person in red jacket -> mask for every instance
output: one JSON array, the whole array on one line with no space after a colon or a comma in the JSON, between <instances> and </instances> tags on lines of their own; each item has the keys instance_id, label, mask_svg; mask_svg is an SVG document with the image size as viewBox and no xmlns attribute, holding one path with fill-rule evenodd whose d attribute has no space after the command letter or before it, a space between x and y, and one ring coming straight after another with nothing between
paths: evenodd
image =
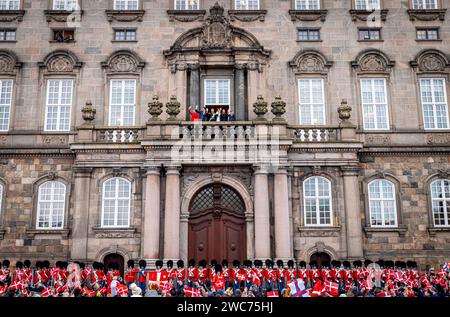
<instances>
[{"instance_id":1,"label":"person in red jacket","mask_svg":"<svg viewBox=\"0 0 450 317\"><path fill-rule=\"evenodd\" d=\"M198 280L198 275L199 271L197 267L196 266L196 262L194 259L190 259L188 263L189 266L187 270L187 280L188 278L187 285L189 287L193 287L195 282L199 281Z\"/></svg>"},{"instance_id":2,"label":"person in red jacket","mask_svg":"<svg viewBox=\"0 0 450 317\"><path fill-rule=\"evenodd\" d=\"M284 268L282 273L284 277L285 282L288 283L289 283L297 278L297 272L294 266L294 262L293 260L289 260L288 263L288 268Z\"/></svg>"},{"instance_id":3,"label":"person in red jacket","mask_svg":"<svg viewBox=\"0 0 450 317\"><path fill-rule=\"evenodd\" d=\"M127 261L127 269L125 273L124 279L127 286L128 287L133 283L137 282L136 281L137 274L139 270L134 267L135 265L135 264L134 260L131 260L131 259Z\"/></svg>"},{"instance_id":4,"label":"person in red jacket","mask_svg":"<svg viewBox=\"0 0 450 317\"><path fill-rule=\"evenodd\" d=\"M177 261L176 278L176 287L178 292L184 285L186 277L186 270L184 267L184 262L183 260L179 260Z\"/></svg>"},{"instance_id":5,"label":"person in red jacket","mask_svg":"<svg viewBox=\"0 0 450 317\"><path fill-rule=\"evenodd\" d=\"M197 110L192 107L189 107L190 121L193 122L199 121L200 119L199 112L198 114Z\"/></svg>"},{"instance_id":6,"label":"person in red jacket","mask_svg":"<svg viewBox=\"0 0 450 317\"><path fill-rule=\"evenodd\" d=\"M227 290L231 283L231 277L232 275L231 270L232 272L231 268L228 268L228 262L225 258L222 262L222 266L225 283L225 290L226 288Z\"/></svg>"},{"instance_id":7,"label":"person in red jacket","mask_svg":"<svg viewBox=\"0 0 450 317\"><path fill-rule=\"evenodd\" d=\"M240 262L237 260L233 260L233 267L231 270L231 275L232 283L234 291L240 287L240 283L238 279L239 279L240 273Z\"/></svg>"}]
</instances>

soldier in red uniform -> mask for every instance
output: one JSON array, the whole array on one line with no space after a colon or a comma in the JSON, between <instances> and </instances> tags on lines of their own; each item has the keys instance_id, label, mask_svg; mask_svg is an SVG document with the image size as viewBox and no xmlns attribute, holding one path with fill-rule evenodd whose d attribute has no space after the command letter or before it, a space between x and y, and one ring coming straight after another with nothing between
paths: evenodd
<instances>
[{"instance_id":1,"label":"soldier in red uniform","mask_svg":"<svg viewBox=\"0 0 450 317\"><path fill-rule=\"evenodd\" d=\"M189 266L187 270L187 286L190 287L194 287L194 283L197 282L198 278L199 271L197 267L196 266L196 262L194 259L190 259L188 263Z\"/></svg>"},{"instance_id":2,"label":"soldier in red uniform","mask_svg":"<svg viewBox=\"0 0 450 317\"><path fill-rule=\"evenodd\" d=\"M131 284L136 282L137 274L139 270L134 267L135 265L135 264L134 260L131 259L127 261L127 269L125 273L124 279L128 289Z\"/></svg>"},{"instance_id":3,"label":"soldier in red uniform","mask_svg":"<svg viewBox=\"0 0 450 317\"><path fill-rule=\"evenodd\" d=\"M239 288L240 287L240 283L238 279L240 274L240 262L237 260L233 260L233 267L231 270L231 276L233 288L235 290Z\"/></svg>"},{"instance_id":4,"label":"soldier in red uniform","mask_svg":"<svg viewBox=\"0 0 450 317\"><path fill-rule=\"evenodd\" d=\"M41 261L37 261L35 266L36 268L34 271L33 275L33 279L32 284L35 289L39 289L44 287L44 283L43 268L42 263ZM28 280L28 275L27 278Z\"/></svg>"},{"instance_id":5,"label":"soldier in red uniform","mask_svg":"<svg viewBox=\"0 0 450 317\"><path fill-rule=\"evenodd\" d=\"M230 286L231 270L232 269L228 268L228 262L225 258L223 261L222 259L222 269L224 277L225 285L225 289L226 289Z\"/></svg>"},{"instance_id":6,"label":"soldier in red uniform","mask_svg":"<svg viewBox=\"0 0 450 317\"><path fill-rule=\"evenodd\" d=\"M180 291L183 287L185 282L186 274L186 270L184 267L184 261L182 260L178 260L177 263L177 269L173 271L176 271L176 287L177 291Z\"/></svg>"},{"instance_id":7,"label":"soldier in red uniform","mask_svg":"<svg viewBox=\"0 0 450 317\"><path fill-rule=\"evenodd\" d=\"M263 264L261 260L255 260L254 263L254 267L252 271L253 279L253 283L257 285L259 287L261 287L262 283L264 278L262 274L263 269L262 268Z\"/></svg>"},{"instance_id":8,"label":"soldier in red uniform","mask_svg":"<svg viewBox=\"0 0 450 317\"><path fill-rule=\"evenodd\" d=\"M5 284L8 285L11 283L11 275L10 266L10 262L9 260L5 260L2 262L2 266L0 272L0 282Z\"/></svg>"},{"instance_id":9,"label":"soldier in red uniform","mask_svg":"<svg viewBox=\"0 0 450 317\"><path fill-rule=\"evenodd\" d=\"M137 275L138 280L139 288L141 288L143 294L145 294L147 286L147 279L146 268L147 264L145 260L140 260L139 263L139 271Z\"/></svg>"},{"instance_id":10,"label":"soldier in red uniform","mask_svg":"<svg viewBox=\"0 0 450 317\"><path fill-rule=\"evenodd\" d=\"M225 286L225 280L223 272L223 269L221 265L216 263L214 266L214 270L212 274L211 275L211 283L216 293L223 294L223 290Z\"/></svg>"},{"instance_id":11,"label":"soldier in red uniform","mask_svg":"<svg viewBox=\"0 0 450 317\"><path fill-rule=\"evenodd\" d=\"M207 264L206 260L202 260L197 264L199 264L198 273L198 281L200 285L205 285L207 279L209 275L209 269L207 268Z\"/></svg>"},{"instance_id":12,"label":"soldier in red uniform","mask_svg":"<svg viewBox=\"0 0 450 317\"><path fill-rule=\"evenodd\" d=\"M289 260L288 263L288 268L284 268L282 272L282 273L284 277L285 283L289 283L297 278L297 274L296 270L294 266L294 262L293 260Z\"/></svg>"},{"instance_id":13,"label":"soldier in red uniform","mask_svg":"<svg viewBox=\"0 0 450 317\"><path fill-rule=\"evenodd\" d=\"M252 268L253 264L251 260L248 260L244 261L244 263L245 267L243 268L243 272L245 279L245 287L248 288L253 284L253 270Z\"/></svg>"},{"instance_id":14,"label":"soldier in red uniform","mask_svg":"<svg viewBox=\"0 0 450 317\"><path fill-rule=\"evenodd\" d=\"M280 294L281 294L286 285L283 273L284 267L284 262L281 260L277 260L277 267L275 270L277 285L278 290Z\"/></svg>"},{"instance_id":15,"label":"soldier in red uniform","mask_svg":"<svg viewBox=\"0 0 450 317\"><path fill-rule=\"evenodd\" d=\"M45 286L48 286L51 280L50 267L50 263L48 260L44 260L42 263L42 279Z\"/></svg>"},{"instance_id":16,"label":"soldier in red uniform","mask_svg":"<svg viewBox=\"0 0 450 317\"><path fill-rule=\"evenodd\" d=\"M265 262L266 267L263 271L263 275L265 280L265 288L268 289L273 289L275 280L276 278L276 274L273 268L273 262L269 259L268 258Z\"/></svg>"},{"instance_id":17,"label":"soldier in red uniform","mask_svg":"<svg viewBox=\"0 0 450 317\"><path fill-rule=\"evenodd\" d=\"M31 268L31 261L29 260L25 260L23 263L23 269L26 281L31 284L31 283L33 279L33 272Z\"/></svg>"}]
</instances>

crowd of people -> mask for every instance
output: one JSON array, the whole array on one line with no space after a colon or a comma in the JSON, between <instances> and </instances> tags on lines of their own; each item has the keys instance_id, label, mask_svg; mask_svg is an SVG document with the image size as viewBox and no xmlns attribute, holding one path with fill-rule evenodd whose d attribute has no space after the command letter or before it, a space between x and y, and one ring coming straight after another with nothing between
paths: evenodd
<instances>
[{"instance_id":1,"label":"crowd of people","mask_svg":"<svg viewBox=\"0 0 450 317\"><path fill-rule=\"evenodd\" d=\"M211 110L205 106L201 111L197 108L190 107L189 109L190 121L194 122L201 121L221 122L224 121L236 121L236 117L233 111L226 108L219 107L215 108L211 108Z\"/></svg>"},{"instance_id":2,"label":"crowd of people","mask_svg":"<svg viewBox=\"0 0 450 317\"><path fill-rule=\"evenodd\" d=\"M313 262L308 265L302 261L296 265L293 261L284 262L280 260L274 262L269 259L264 263L260 260L240 262L236 260L230 264L225 260L220 264L213 260L210 264L203 260L198 262L190 260L186 269L183 260L177 261L176 268L170 259L165 266L162 260L156 261L154 269L149 269L146 260L140 260L136 266L134 260L129 260L123 277L120 272L119 264L112 262L105 266L97 261L90 265L78 262L71 263L59 261L52 267L48 261L37 261L33 268L29 260L16 262L14 270L10 268L10 261L4 259L0 272L0 297L449 297L450 263L444 265L438 270L430 269L424 272L418 272L416 262L384 261L354 261L352 267L349 261L333 261L322 266Z\"/></svg>"}]
</instances>

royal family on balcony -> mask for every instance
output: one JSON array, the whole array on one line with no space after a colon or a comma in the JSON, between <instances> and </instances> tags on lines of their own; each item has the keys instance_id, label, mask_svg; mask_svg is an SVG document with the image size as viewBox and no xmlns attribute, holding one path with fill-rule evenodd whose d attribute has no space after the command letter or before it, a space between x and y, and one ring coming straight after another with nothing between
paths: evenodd
<instances>
[{"instance_id":1,"label":"royal family on balcony","mask_svg":"<svg viewBox=\"0 0 450 317\"><path fill-rule=\"evenodd\" d=\"M211 108L205 107L201 110L196 106L195 109L191 106L189 110L190 121L194 122L199 121L209 121L214 122L214 121L218 122L223 121L236 121L236 117L232 109L217 107L219 108Z\"/></svg>"}]
</instances>

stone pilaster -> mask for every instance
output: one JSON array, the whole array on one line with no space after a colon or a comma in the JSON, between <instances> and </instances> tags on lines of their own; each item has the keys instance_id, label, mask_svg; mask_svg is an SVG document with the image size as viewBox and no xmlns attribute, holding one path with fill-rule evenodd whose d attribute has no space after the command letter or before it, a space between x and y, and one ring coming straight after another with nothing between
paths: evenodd
<instances>
[{"instance_id":1,"label":"stone pilaster","mask_svg":"<svg viewBox=\"0 0 450 317\"><path fill-rule=\"evenodd\" d=\"M275 217L274 221L275 231L275 255L277 259L288 260L292 258L292 243L290 233L289 203L288 186L288 177L286 169L280 168L275 172L274 179L274 213Z\"/></svg>"},{"instance_id":2,"label":"stone pilaster","mask_svg":"<svg viewBox=\"0 0 450 317\"><path fill-rule=\"evenodd\" d=\"M235 90L234 111L236 116L236 120L248 120L246 105L245 104L246 91L245 74L245 69L244 65L239 65L235 65Z\"/></svg>"},{"instance_id":3,"label":"stone pilaster","mask_svg":"<svg viewBox=\"0 0 450 317\"><path fill-rule=\"evenodd\" d=\"M346 166L341 168L344 182L345 213L347 240L347 257L350 259L363 259L363 243L362 228L360 212L360 191L358 183L359 168L355 166Z\"/></svg>"},{"instance_id":4,"label":"stone pilaster","mask_svg":"<svg viewBox=\"0 0 450 317\"><path fill-rule=\"evenodd\" d=\"M174 260L180 258L180 166L166 166L166 178L165 201L164 242L164 258Z\"/></svg>"},{"instance_id":5,"label":"stone pilaster","mask_svg":"<svg viewBox=\"0 0 450 317\"><path fill-rule=\"evenodd\" d=\"M200 93L200 72L199 65L195 64L189 64L188 67L190 73L189 90L189 103L188 107L194 107L198 106L199 107L201 106Z\"/></svg>"},{"instance_id":6,"label":"stone pilaster","mask_svg":"<svg viewBox=\"0 0 450 317\"><path fill-rule=\"evenodd\" d=\"M268 178L268 173L267 169L258 166L254 173L255 187L254 186L255 195L254 206L255 210L254 214L255 232L255 258L264 260L270 257L270 218L269 201Z\"/></svg>"},{"instance_id":7,"label":"stone pilaster","mask_svg":"<svg viewBox=\"0 0 450 317\"><path fill-rule=\"evenodd\" d=\"M145 201L144 206L144 217L142 246L143 258L148 259L159 259L160 225L160 166L148 166L146 174Z\"/></svg>"}]
</instances>

